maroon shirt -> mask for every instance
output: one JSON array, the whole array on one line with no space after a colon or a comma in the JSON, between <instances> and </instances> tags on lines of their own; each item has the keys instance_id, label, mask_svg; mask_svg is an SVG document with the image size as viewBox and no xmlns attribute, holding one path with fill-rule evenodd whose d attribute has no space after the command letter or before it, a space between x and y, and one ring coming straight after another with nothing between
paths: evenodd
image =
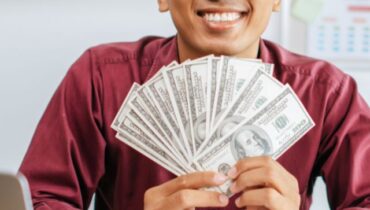
<instances>
[{"instance_id":1,"label":"maroon shirt","mask_svg":"<svg viewBox=\"0 0 370 210\"><path fill-rule=\"evenodd\" d=\"M164 65L178 59L176 38L167 39L148 37L137 42L106 44L89 49L73 65L57 90L39 124L20 170L29 180L35 208L39 210L44 209L87 209L94 192L96 192L96 209L135 210L143 209L143 194L149 188L174 178L172 174L115 138L115 132L110 127L115 115L126 96L133 82L142 83L152 76ZM327 183L329 200L332 209L359 209L358 207L370 207L370 109L358 92L356 85L352 78L326 62L294 54L269 41L261 41L259 54L263 61L275 64L274 76L283 83L289 83L296 92L317 125L282 156L277 160L298 179L302 201L301 209L308 209L311 203L312 190L316 177L322 175ZM237 209L232 201L226 209Z\"/></svg>"}]
</instances>

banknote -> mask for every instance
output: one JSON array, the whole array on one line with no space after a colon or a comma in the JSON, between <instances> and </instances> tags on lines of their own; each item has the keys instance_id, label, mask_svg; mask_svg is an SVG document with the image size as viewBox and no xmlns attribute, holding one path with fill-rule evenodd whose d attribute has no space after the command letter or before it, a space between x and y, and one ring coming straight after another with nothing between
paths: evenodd
<instances>
[{"instance_id":1,"label":"banknote","mask_svg":"<svg viewBox=\"0 0 370 210\"><path fill-rule=\"evenodd\" d=\"M138 126L135 127L140 127L140 132L145 132L145 133L152 141L156 141L157 145L167 152L168 155L172 155L172 159L176 160L180 164L184 164L184 163L180 157L175 153L174 152L173 148L167 147L165 147L169 145L167 143L159 140L158 135L154 134L139 116L128 106L127 107L127 102L131 100L136 97L136 91L140 88L136 88L134 87L138 87L138 85L134 83L133 88L128 95L128 100L125 100L124 104L126 104L126 106L121 107L120 112L116 115L119 115L119 119L120 121L117 130L120 134L121 133L125 131L122 129L124 119L128 119L132 117L131 121L133 122L135 121Z\"/></svg>"},{"instance_id":2,"label":"banknote","mask_svg":"<svg viewBox=\"0 0 370 210\"><path fill-rule=\"evenodd\" d=\"M131 145L135 145L134 149L142 153L146 153L146 156L155 162L156 162L167 169L173 173L177 175L189 173L184 168L170 157L167 152L166 152L157 145L152 142L134 123L127 118L125 118L121 125L121 130L118 134L118 137L121 136L120 140Z\"/></svg>"},{"instance_id":3,"label":"banknote","mask_svg":"<svg viewBox=\"0 0 370 210\"><path fill-rule=\"evenodd\" d=\"M220 121L220 117L223 115L226 108L235 98L243 84L247 83L251 80L253 76L258 70L266 72L268 75L272 75L273 71L273 64L262 63L260 60L244 59L222 56L218 69L217 74L216 85L216 90L209 90L215 92L215 98L209 100L213 100L209 121L209 125L207 133L208 134L206 140L201 145L199 151L206 147L209 140L212 136L213 132L216 128L215 125Z\"/></svg>"},{"instance_id":4,"label":"banknote","mask_svg":"<svg viewBox=\"0 0 370 210\"><path fill-rule=\"evenodd\" d=\"M148 96L152 99L152 101L164 119L175 132L175 133L179 134L180 130L177 122L172 102L171 101L165 82L163 78L162 72L167 68L169 68L177 66L178 64L177 62L173 62L167 66L162 68L157 72L156 77L156 78L146 82L145 86L146 86L148 91L147 92ZM182 141L186 142L186 140L182 139Z\"/></svg>"},{"instance_id":5,"label":"banknote","mask_svg":"<svg viewBox=\"0 0 370 210\"><path fill-rule=\"evenodd\" d=\"M161 74L158 78L147 84L146 84L149 90L150 91L148 91L152 98L155 105L158 109L164 118L172 125L174 130L178 133L180 132L178 123L177 123L175 114L173 106L164 80L162 75Z\"/></svg>"},{"instance_id":6,"label":"banknote","mask_svg":"<svg viewBox=\"0 0 370 210\"><path fill-rule=\"evenodd\" d=\"M207 107L206 116L206 139L209 138L211 126L213 109L213 105L215 100L216 95L217 81L217 76L220 72L220 64L221 58L219 57L212 57L210 58L211 62L208 64L207 71L207 88L206 109Z\"/></svg>"},{"instance_id":7,"label":"banknote","mask_svg":"<svg viewBox=\"0 0 370 210\"><path fill-rule=\"evenodd\" d=\"M179 145L177 144L175 139L173 139L170 131L168 130L164 130L159 124L146 109L145 107L144 109L144 104L139 97L134 97L133 99L129 101L129 104L128 104L131 108L143 121L161 140L163 142L167 145L171 147L174 152L175 152L188 162L190 161L189 157L185 150Z\"/></svg>"},{"instance_id":8,"label":"banknote","mask_svg":"<svg viewBox=\"0 0 370 210\"><path fill-rule=\"evenodd\" d=\"M203 153L207 152L211 145L214 145L214 141L221 138L227 134L233 131L237 125L241 123L244 119L249 118L255 113L259 111L263 106L265 104L269 102L273 99L280 93L283 88L283 84L282 84L277 80L261 70L257 70L254 74L251 79L248 83L244 83L234 100L225 110L221 115L220 119L213 128L210 132L210 138L206 140L204 147L200 148L200 151Z\"/></svg>"},{"instance_id":9,"label":"banknote","mask_svg":"<svg viewBox=\"0 0 370 210\"><path fill-rule=\"evenodd\" d=\"M141 84L134 83L113 120L111 127L117 131L116 138L177 176L200 171L213 171L226 174L231 167L239 160L243 158L266 155L276 159L307 133L315 124L296 95L289 85L285 85L273 77L273 64L265 63L261 60L209 55L195 60L187 60L180 64L174 61L170 65L162 67L148 80ZM232 181L219 187L203 189L221 192L230 196L229 187Z\"/></svg>"},{"instance_id":10,"label":"banknote","mask_svg":"<svg viewBox=\"0 0 370 210\"><path fill-rule=\"evenodd\" d=\"M111 126L113 129L117 131L119 125L122 121L123 117L124 117L122 113L123 108L127 105L128 101L135 95L140 86L138 83L134 82L130 89L128 94L126 95L125 99L120 108L118 112L115 117ZM147 82L149 82L152 80L156 79L160 71L159 71ZM167 66L175 66L179 64L175 61L174 61Z\"/></svg>"},{"instance_id":11,"label":"banknote","mask_svg":"<svg viewBox=\"0 0 370 210\"><path fill-rule=\"evenodd\" d=\"M167 68L164 70L162 75L164 79L170 97L171 103L173 106L176 119L178 125L177 125L184 140L188 143L186 148L189 153L189 157L193 157L196 149L195 142L192 133L192 123L190 115L189 100L187 96L186 79L185 70L185 66L194 64L207 62L213 55L209 55L193 60L188 60L184 62L181 66L176 66L172 68ZM206 66L203 67L207 68ZM202 132L205 133L205 131Z\"/></svg>"},{"instance_id":12,"label":"banknote","mask_svg":"<svg viewBox=\"0 0 370 210\"><path fill-rule=\"evenodd\" d=\"M249 82L254 74L257 70L261 70L271 75L273 71L273 65L258 62L223 56L221 59L220 72L217 76L216 98L215 98L212 111L213 111L212 116L211 128L215 126L225 108L233 101L243 84Z\"/></svg>"},{"instance_id":13,"label":"banknote","mask_svg":"<svg viewBox=\"0 0 370 210\"><path fill-rule=\"evenodd\" d=\"M188 104L189 122L185 128L187 135L191 137L193 142L193 153L194 155L206 137L206 125L207 115L206 99L207 89L207 75L208 71L206 71L210 62L211 62L211 57L206 60L197 62L193 62L189 64L185 64L184 66L186 82L186 89Z\"/></svg>"},{"instance_id":14,"label":"banknote","mask_svg":"<svg viewBox=\"0 0 370 210\"><path fill-rule=\"evenodd\" d=\"M182 165L185 165L180 161L176 160L169 155L172 153L161 144L155 144L154 142L155 136L149 132L150 137L140 129L137 125L142 125L142 122L136 124L131 120L129 115L132 111L128 105L121 107L117 115L119 118L119 124L117 128L117 136L120 140L135 146L134 149L146 154L150 154L152 160L156 162L157 160L160 161L161 165L165 165L165 162L170 169L170 171L176 174L183 174L188 171L184 170ZM127 104L127 102L134 97L139 87L137 84L134 84L126 98L125 102L122 104ZM135 140L131 137L129 137L133 135L142 137L140 138L136 138ZM137 147L140 146L141 150ZM151 141L148 140L151 139Z\"/></svg>"},{"instance_id":15,"label":"banknote","mask_svg":"<svg viewBox=\"0 0 370 210\"><path fill-rule=\"evenodd\" d=\"M160 75L154 80L145 85L148 90L148 93L152 99L155 107L160 114L156 116L162 119L162 120L168 127L175 138L177 145L181 145L182 150L185 150L188 140L183 138L181 134L180 128L176 118L173 106L171 101L162 75Z\"/></svg>"},{"instance_id":16,"label":"banknote","mask_svg":"<svg viewBox=\"0 0 370 210\"><path fill-rule=\"evenodd\" d=\"M286 86L280 94L276 98L266 105L250 119L245 119L242 123L238 125L235 131L226 135L205 154L196 158L196 164L206 170L211 170L225 173L239 160L248 157L266 155L270 156L275 160L281 155L312 128L315 124L294 92L289 86ZM229 194L228 190L230 182L221 187L222 191Z\"/></svg>"},{"instance_id":17,"label":"banknote","mask_svg":"<svg viewBox=\"0 0 370 210\"><path fill-rule=\"evenodd\" d=\"M159 136L154 132L153 132L147 124L135 111L131 110L129 110L126 116L130 121L136 125L136 127L140 128L140 131L144 133L153 143L157 145L170 156L174 160L178 163L184 166L184 168L188 169L189 171L192 170L192 169L188 163L183 157L177 149L168 144L164 139ZM119 131L119 132L123 132L120 126Z\"/></svg>"},{"instance_id":18,"label":"banknote","mask_svg":"<svg viewBox=\"0 0 370 210\"><path fill-rule=\"evenodd\" d=\"M149 94L149 89L147 85L143 85L142 87L137 90L137 96L139 101L142 101L142 106L147 112L150 116L155 122L163 131L166 135L167 139L171 142L173 142L173 144L183 155L189 159L190 159L188 155L181 149L186 147L185 143L187 142L180 138L180 136L178 136L178 128L176 128L176 124L172 124L172 126L167 120L167 118L164 118L159 109L160 108L156 106L154 102L154 98Z\"/></svg>"},{"instance_id":19,"label":"banknote","mask_svg":"<svg viewBox=\"0 0 370 210\"><path fill-rule=\"evenodd\" d=\"M182 136L182 139L186 139L185 147L184 149L188 155L188 157L193 157L193 152L191 148L194 148L192 139L190 135L186 133L185 129L188 125L190 119L188 109L188 103L186 95L185 72L183 66L175 66L177 67L167 68L162 74L173 106L176 118L180 132Z\"/></svg>"},{"instance_id":20,"label":"banknote","mask_svg":"<svg viewBox=\"0 0 370 210\"><path fill-rule=\"evenodd\" d=\"M138 143L135 137L130 137L127 135L120 133L116 133L115 137L126 144L132 148L145 156L154 162L166 169L172 173L177 176L181 176L182 175L187 174L187 172L184 172L174 167L159 156L154 155L155 152Z\"/></svg>"}]
</instances>

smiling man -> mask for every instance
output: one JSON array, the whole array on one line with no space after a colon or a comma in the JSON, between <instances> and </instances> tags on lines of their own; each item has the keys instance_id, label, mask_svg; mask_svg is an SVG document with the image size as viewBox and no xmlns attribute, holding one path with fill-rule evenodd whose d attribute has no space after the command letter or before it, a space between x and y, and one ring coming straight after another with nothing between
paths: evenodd
<instances>
[{"instance_id":1,"label":"smiling man","mask_svg":"<svg viewBox=\"0 0 370 210\"><path fill-rule=\"evenodd\" d=\"M321 174L326 181L331 209L370 209L370 173L368 160L370 160L370 110L358 92L354 80L328 63L291 53L275 44L260 38L268 23L271 13L279 10L280 0L157 0L161 12L170 12L178 33L175 37L165 38L147 37L132 43L126 42L102 45L89 49L74 63L54 95L39 124L20 170L29 180L35 209L87 209L94 193L96 193L95 208L99 210L113 209L182 210L200 207L232 210L240 208L282 210L309 209L314 181ZM274 77L285 84L290 84L317 125L276 161L268 157L245 158L228 171L228 177L214 172L202 172L176 177L119 141L115 137L115 132L109 127L133 82L142 83L151 78L162 66L170 63L174 60L181 61L198 58L210 54L225 55L249 58L259 58L266 62L275 64ZM228 178L234 180L230 190L235 195L230 199L220 193L198 190L223 184Z\"/></svg>"},{"instance_id":2,"label":"smiling man","mask_svg":"<svg viewBox=\"0 0 370 210\"><path fill-rule=\"evenodd\" d=\"M170 11L174 23L178 32L178 47L180 60L191 59L210 54L231 55L241 57L256 58L258 53L260 37L268 24L272 11L277 11L280 6L280 1L266 0L259 1L255 0L251 1L244 0L234 1L230 0L212 1L183 1L185 0L165 1L159 0L159 9L163 12Z\"/></svg>"}]
</instances>

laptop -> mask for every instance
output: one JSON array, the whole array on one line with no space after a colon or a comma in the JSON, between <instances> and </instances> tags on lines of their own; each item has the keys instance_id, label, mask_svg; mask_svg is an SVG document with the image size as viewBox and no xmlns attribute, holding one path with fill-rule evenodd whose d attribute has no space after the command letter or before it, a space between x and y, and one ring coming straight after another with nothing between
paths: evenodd
<instances>
[{"instance_id":1,"label":"laptop","mask_svg":"<svg viewBox=\"0 0 370 210\"><path fill-rule=\"evenodd\" d=\"M0 172L0 210L33 210L31 197L30 192L26 178L21 174L13 175L15 174L4 173Z\"/></svg>"}]
</instances>

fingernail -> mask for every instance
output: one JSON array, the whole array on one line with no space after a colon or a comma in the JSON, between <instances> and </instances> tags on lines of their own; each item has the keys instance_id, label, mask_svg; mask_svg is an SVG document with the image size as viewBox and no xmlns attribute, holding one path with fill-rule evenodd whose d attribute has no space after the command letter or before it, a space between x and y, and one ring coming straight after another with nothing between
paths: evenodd
<instances>
[{"instance_id":1,"label":"fingernail","mask_svg":"<svg viewBox=\"0 0 370 210\"><path fill-rule=\"evenodd\" d=\"M220 195L219 196L219 200L222 204L226 205L227 204L229 199L226 195L222 194Z\"/></svg>"},{"instance_id":2,"label":"fingernail","mask_svg":"<svg viewBox=\"0 0 370 210\"><path fill-rule=\"evenodd\" d=\"M238 208L240 205L240 198L237 198L235 201L235 204Z\"/></svg>"},{"instance_id":3,"label":"fingernail","mask_svg":"<svg viewBox=\"0 0 370 210\"><path fill-rule=\"evenodd\" d=\"M232 167L228 172L228 176L231 178L235 178L237 174L237 169L234 167Z\"/></svg>"},{"instance_id":4,"label":"fingernail","mask_svg":"<svg viewBox=\"0 0 370 210\"><path fill-rule=\"evenodd\" d=\"M231 193L235 194L235 193L237 189L236 188L236 184L237 183L233 182L229 189Z\"/></svg>"},{"instance_id":5,"label":"fingernail","mask_svg":"<svg viewBox=\"0 0 370 210\"><path fill-rule=\"evenodd\" d=\"M214 182L218 184L221 184L225 182L225 181L229 178L225 176L225 175L217 173L214 178Z\"/></svg>"}]
</instances>

